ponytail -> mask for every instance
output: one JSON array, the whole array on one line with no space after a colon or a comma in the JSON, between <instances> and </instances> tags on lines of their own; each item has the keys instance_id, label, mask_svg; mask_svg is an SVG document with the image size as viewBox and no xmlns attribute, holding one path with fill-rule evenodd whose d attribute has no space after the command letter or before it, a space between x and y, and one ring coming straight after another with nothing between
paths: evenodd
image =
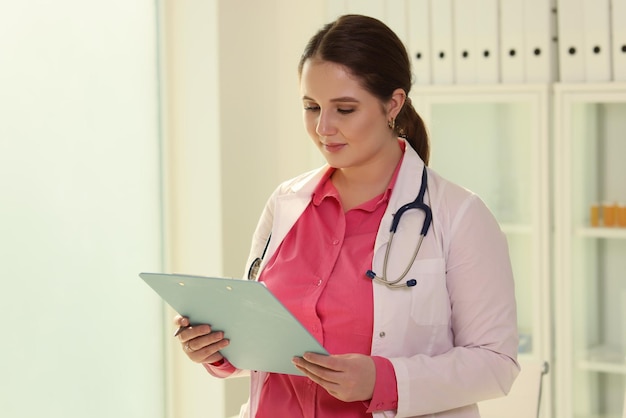
<instances>
[{"instance_id":1,"label":"ponytail","mask_svg":"<svg viewBox=\"0 0 626 418\"><path fill-rule=\"evenodd\" d=\"M428 166L430 154L430 147L427 129L422 119L411 104L411 99L407 97L404 105L396 119L396 129L398 134L405 139L418 154L425 164Z\"/></svg>"}]
</instances>

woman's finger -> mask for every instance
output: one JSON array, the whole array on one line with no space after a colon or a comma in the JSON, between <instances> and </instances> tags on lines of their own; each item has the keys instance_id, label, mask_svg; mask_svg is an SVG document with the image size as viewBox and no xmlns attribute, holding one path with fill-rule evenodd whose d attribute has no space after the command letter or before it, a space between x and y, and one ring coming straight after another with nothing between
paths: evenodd
<instances>
[{"instance_id":1,"label":"woman's finger","mask_svg":"<svg viewBox=\"0 0 626 418\"><path fill-rule=\"evenodd\" d=\"M177 326L187 326L189 325L189 321L187 317L183 317L182 315L177 314L173 319L174 325Z\"/></svg>"},{"instance_id":2,"label":"woman's finger","mask_svg":"<svg viewBox=\"0 0 626 418\"><path fill-rule=\"evenodd\" d=\"M221 331L214 332L204 333L192 338L182 339L181 342L184 348L190 347L192 351L197 351L205 347L218 343L224 339L224 333ZM185 332L191 332L194 330L190 329L191 330Z\"/></svg>"},{"instance_id":3,"label":"woman's finger","mask_svg":"<svg viewBox=\"0 0 626 418\"><path fill-rule=\"evenodd\" d=\"M224 358L219 351L229 345L229 340L225 339L221 339L216 342L202 347L203 348L195 349L197 343L195 339L183 344L183 349L189 358L193 361L199 363L210 363L218 361Z\"/></svg>"},{"instance_id":4,"label":"woman's finger","mask_svg":"<svg viewBox=\"0 0 626 418\"><path fill-rule=\"evenodd\" d=\"M212 334L212 330L210 325L203 324L201 325L196 325L184 327L178 335L177 338L183 343L194 339Z\"/></svg>"}]
</instances>

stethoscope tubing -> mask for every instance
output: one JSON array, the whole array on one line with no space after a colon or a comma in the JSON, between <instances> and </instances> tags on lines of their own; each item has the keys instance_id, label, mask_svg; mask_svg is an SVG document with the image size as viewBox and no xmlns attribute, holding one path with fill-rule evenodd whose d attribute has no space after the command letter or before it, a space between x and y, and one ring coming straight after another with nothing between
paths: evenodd
<instances>
[{"instance_id":1,"label":"stethoscope tubing","mask_svg":"<svg viewBox=\"0 0 626 418\"><path fill-rule=\"evenodd\" d=\"M415 261L424 238L427 234L432 222L432 210L424 201L425 194L427 190L427 169L424 165L422 176L420 189L415 200L400 207L393 217L390 229L390 235L389 242L386 249L383 264L383 275L379 276L371 270L366 271L366 276L375 281L392 288L414 287L417 283L416 279L411 279L404 283L400 283L407 275ZM396 280L389 280L387 276L387 270L389 258L394 236L402 216L406 212L412 209L416 209L424 212L424 221L420 233L420 237L409 263L401 275Z\"/></svg>"},{"instance_id":2,"label":"stethoscope tubing","mask_svg":"<svg viewBox=\"0 0 626 418\"><path fill-rule=\"evenodd\" d=\"M425 194L427 190L427 170L425 165L422 174L420 189L415 200L400 207L393 217L390 232L389 242L386 249L383 264L383 275L379 276L371 270L366 271L366 276L374 281L385 285L391 288L403 288L416 286L417 282L415 279L411 279L404 283L400 283L408 274L417 257L424 238L427 234L432 223L432 210L424 201ZM394 236L402 216L406 212L412 209L420 210L424 212L424 221L420 232L420 236L418 242L407 266L400 276L394 280L388 280L387 273L389 258ZM268 249L271 237L271 233L267 240L261 256L256 258L251 264L248 273L248 280L256 280L258 275L261 263Z\"/></svg>"}]
</instances>

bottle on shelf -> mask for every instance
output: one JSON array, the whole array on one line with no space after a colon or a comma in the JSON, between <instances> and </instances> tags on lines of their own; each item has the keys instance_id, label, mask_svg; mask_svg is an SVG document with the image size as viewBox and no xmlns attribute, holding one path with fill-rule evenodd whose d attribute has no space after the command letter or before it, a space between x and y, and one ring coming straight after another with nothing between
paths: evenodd
<instances>
[{"instance_id":1,"label":"bottle on shelf","mask_svg":"<svg viewBox=\"0 0 626 418\"><path fill-rule=\"evenodd\" d=\"M591 227L603 227L614 228L612 227L626 228L626 203L624 202L617 203L611 202L606 202L599 204L594 202L590 205L589 214L589 223Z\"/></svg>"},{"instance_id":2,"label":"bottle on shelf","mask_svg":"<svg viewBox=\"0 0 626 418\"><path fill-rule=\"evenodd\" d=\"M622 228L626 227L626 202L623 202L618 205L617 214L617 225Z\"/></svg>"},{"instance_id":3,"label":"bottle on shelf","mask_svg":"<svg viewBox=\"0 0 626 418\"><path fill-rule=\"evenodd\" d=\"M602 206L602 213L603 225L606 227L614 227L617 222L617 216L618 208L616 203L610 202L604 202Z\"/></svg>"},{"instance_id":4,"label":"bottle on shelf","mask_svg":"<svg viewBox=\"0 0 626 418\"><path fill-rule=\"evenodd\" d=\"M590 209L590 225L593 227L599 227L600 225L600 205L597 203L592 203Z\"/></svg>"}]
</instances>

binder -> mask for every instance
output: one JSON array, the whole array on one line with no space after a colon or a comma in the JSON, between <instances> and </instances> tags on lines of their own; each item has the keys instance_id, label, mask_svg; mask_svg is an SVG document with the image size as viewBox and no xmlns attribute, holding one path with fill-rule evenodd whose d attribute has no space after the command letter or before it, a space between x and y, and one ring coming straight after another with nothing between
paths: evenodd
<instances>
[{"instance_id":1,"label":"binder","mask_svg":"<svg viewBox=\"0 0 626 418\"><path fill-rule=\"evenodd\" d=\"M557 55L556 32L556 12L554 0L525 0L524 7L524 50L525 74L524 78L526 82L535 83L551 82L556 80L557 76Z\"/></svg>"},{"instance_id":2,"label":"binder","mask_svg":"<svg viewBox=\"0 0 626 418\"><path fill-rule=\"evenodd\" d=\"M611 66L610 27L610 19L609 0L583 0L584 43L585 53L585 80L592 82L605 82L611 80Z\"/></svg>"},{"instance_id":3,"label":"binder","mask_svg":"<svg viewBox=\"0 0 626 418\"><path fill-rule=\"evenodd\" d=\"M498 0L473 0L476 9L475 16L475 28L476 66L476 81L479 83L498 83L500 78L499 75L499 41L498 18L499 13L498 6Z\"/></svg>"},{"instance_id":4,"label":"binder","mask_svg":"<svg viewBox=\"0 0 626 418\"><path fill-rule=\"evenodd\" d=\"M583 10L584 0L557 0L557 6L558 10L557 17L558 26L559 52L559 68L560 80L564 82L584 82L586 77L584 41L584 21Z\"/></svg>"},{"instance_id":5,"label":"binder","mask_svg":"<svg viewBox=\"0 0 626 418\"><path fill-rule=\"evenodd\" d=\"M407 13L407 5L405 0L386 0L384 4L384 14L385 18L384 21L397 35L405 46L408 45Z\"/></svg>"},{"instance_id":6,"label":"binder","mask_svg":"<svg viewBox=\"0 0 626 418\"><path fill-rule=\"evenodd\" d=\"M524 23L524 9L523 0L500 0L499 8L500 10L499 20L500 38L500 78L503 83L521 83L525 81L525 57L524 52L525 48Z\"/></svg>"},{"instance_id":7,"label":"binder","mask_svg":"<svg viewBox=\"0 0 626 418\"><path fill-rule=\"evenodd\" d=\"M453 46L453 28L452 5L452 0L435 0L430 3L431 28L432 84L450 84L454 83L454 67Z\"/></svg>"},{"instance_id":8,"label":"binder","mask_svg":"<svg viewBox=\"0 0 626 418\"><path fill-rule=\"evenodd\" d=\"M415 77L414 84L425 85L431 84L432 80L431 65L432 56L430 43L431 39L430 11L429 0L412 0L407 2L408 34L408 41L407 48Z\"/></svg>"},{"instance_id":9,"label":"binder","mask_svg":"<svg viewBox=\"0 0 626 418\"><path fill-rule=\"evenodd\" d=\"M476 82L477 74L477 62L479 58L477 52L476 43L476 19L475 12L478 12L476 8L477 0L453 0L453 51L455 63L455 82L459 84L471 84Z\"/></svg>"},{"instance_id":10,"label":"binder","mask_svg":"<svg viewBox=\"0 0 626 418\"><path fill-rule=\"evenodd\" d=\"M612 16L611 26L612 28L612 37L611 41L612 45L612 69L613 79L617 81L626 81L626 0L612 0L611 4ZM626 404L625 406L625 415L626 413Z\"/></svg>"}]
</instances>

